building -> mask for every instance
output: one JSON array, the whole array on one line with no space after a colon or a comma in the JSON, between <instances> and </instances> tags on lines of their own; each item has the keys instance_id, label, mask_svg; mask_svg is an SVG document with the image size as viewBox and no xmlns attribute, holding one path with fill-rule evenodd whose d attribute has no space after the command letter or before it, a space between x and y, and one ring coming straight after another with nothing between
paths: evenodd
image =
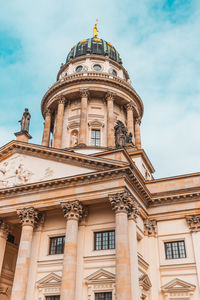
<instances>
[{"instance_id":1,"label":"building","mask_svg":"<svg viewBox=\"0 0 200 300\"><path fill-rule=\"evenodd\" d=\"M143 114L143 102L132 86L119 54L110 43L98 38L95 24L93 38L83 40L71 49L65 63L58 72L56 84L52 85L42 99L41 110L45 121L42 141L42 145L31 144L29 130L30 114L26 108L21 121L21 130L15 134L17 139L0 148L0 300L131 300L196 300L200 298L200 173L157 179L153 179L154 168L141 146L140 125Z\"/></svg>"}]
</instances>

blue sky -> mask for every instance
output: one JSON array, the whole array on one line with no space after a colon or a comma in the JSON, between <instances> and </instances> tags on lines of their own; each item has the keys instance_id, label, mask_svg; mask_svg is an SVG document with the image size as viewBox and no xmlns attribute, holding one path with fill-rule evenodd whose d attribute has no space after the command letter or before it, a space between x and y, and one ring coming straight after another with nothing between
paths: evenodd
<instances>
[{"instance_id":1,"label":"blue sky","mask_svg":"<svg viewBox=\"0 0 200 300\"><path fill-rule=\"evenodd\" d=\"M200 143L200 41L199 37L200 27L200 1L184 0L147 0L135 1L123 0L98 1L36 0L14 0L10 1L1 1L0 20L0 99L1 106L0 115L0 146L15 138L13 133L19 130L19 120L26 106L32 114L30 132L33 137L32 143L41 143L43 123L40 110L40 102L48 87L55 82L57 73L61 64L65 60L70 48L80 40L92 36L92 29L97 16L99 20L99 29L100 37L112 43L119 52L123 60L124 67L128 70L134 87L141 97L144 103L145 112L142 122L142 144L156 170L155 174L156 178L200 171L200 157L199 153Z\"/></svg>"}]
</instances>

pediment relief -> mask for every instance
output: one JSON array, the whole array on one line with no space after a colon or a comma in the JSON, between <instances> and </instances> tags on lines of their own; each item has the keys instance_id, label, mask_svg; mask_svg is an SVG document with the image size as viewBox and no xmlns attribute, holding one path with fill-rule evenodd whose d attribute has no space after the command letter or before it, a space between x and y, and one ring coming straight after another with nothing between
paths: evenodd
<instances>
[{"instance_id":1,"label":"pediment relief","mask_svg":"<svg viewBox=\"0 0 200 300\"><path fill-rule=\"evenodd\" d=\"M103 283L108 282L114 282L115 280L115 274L112 273L103 269L99 269L99 270L90 275L86 278L86 282L89 284Z\"/></svg>"},{"instance_id":2,"label":"pediment relief","mask_svg":"<svg viewBox=\"0 0 200 300\"><path fill-rule=\"evenodd\" d=\"M161 287L161 290L166 293L170 293L187 292L191 292L195 290L196 286L190 283L184 281L177 278L174 279L170 281L170 282L166 284Z\"/></svg>"},{"instance_id":3,"label":"pediment relief","mask_svg":"<svg viewBox=\"0 0 200 300\"><path fill-rule=\"evenodd\" d=\"M16 153L11 156L0 163L0 188L8 188L26 184L44 181L54 179L65 177L72 176L94 172L94 169L90 169L82 166L73 165L68 163L63 163L32 156Z\"/></svg>"},{"instance_id":4,"label":"pediment relief","mask_svg":"<svg viewBox=\"0 0 200 300\"><path fill-rule=\"evenodd\" d=\"M38 287L43 287L56 286L61 285L61 280L62 280L61 276L58 275L54 273L51 273L41 279L37 282Z\"/></svg>"},{"instance_id":5,"label":"pediment relief","mask_svg":"<svg viewBox=\"0 0 200 300\"><path fill-rule=\"evenodd\" d=\"M88 125L91 127L97 127L95 128L99 127L97 128L104 127L104 123L99 121L100 120L93 120L89 122L88 121Z\"/></svg>"},{"instance_id":6,"label":"pediment relief","mask_svg":"<svg viewBox=\"0 0 200 300\"><path fill-rule=\"evenodd\" d=\"M67 128L70 129L74 129L79 128L80 124L80 122L76 121L72 121L74 122L70 122Z\"/></svg>"},{"instance_id":7,"label":"pediment relief","mask_svg":"<svg viewBox=\"0 0 200 300\"><path fill-rule=\"evenodd\" d=\"M139 284L142 288L143 287L144 290L148 291L152 286L151 282L147 274L144 274L140 276L139 280Z\"/></svg>"}]
</instances>

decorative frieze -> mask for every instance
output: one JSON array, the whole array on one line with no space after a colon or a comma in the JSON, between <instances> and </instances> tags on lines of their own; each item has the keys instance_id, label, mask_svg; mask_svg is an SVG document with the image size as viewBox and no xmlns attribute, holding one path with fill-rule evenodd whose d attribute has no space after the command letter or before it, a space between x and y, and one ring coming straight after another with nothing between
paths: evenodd
<instances>
[{"instance_id":1,"label":"decorative frieze","mask_svg":"<svg viewBox=\"0 0 200 300\"><path fill-rule=\"evenodd\" d=\"M64 214L64 216L67 220L72 219L74 219L80 221L83 217L87 215L87 208L78 200L74 200L76 201L65 202L61 202L61 206L63 210Z\"/></svg>"},{"instance_id":2,"label":"decorative frieze","mask_svg":"<svg viewBox=\"0 0 200 300\"><path fill-rule=\"evenodd\" d=\"M36 226L39 222L42 216L41 212L40 212L36 209L33 207L27 207L29 208L18 209L17 212L19 218L22 225L23 226L27 225Z\"/></svg>"},{"instance_id":3,"label":"decorative frieze","mask_svg":"<svg viewBox=\"0 0 200 300\"><path fill-rule=\"evenodd\" d=\"M200 214L195 214L197 215L190 215L186 216L186 221L188 225L190 230L193 231L200 231Z\"/></svg>"},{"instance_id":4,"label":"decorative frieze","mask_svg":"<svg viewBox=\"0 0 200 300\"><path fill-rule=\"evenodd\" d=\"M157 234L157 221L155 220L151 220L147 218L148 219L144 220L144 234L148 236L156 236Z\"/></svg>"}]
</instances>

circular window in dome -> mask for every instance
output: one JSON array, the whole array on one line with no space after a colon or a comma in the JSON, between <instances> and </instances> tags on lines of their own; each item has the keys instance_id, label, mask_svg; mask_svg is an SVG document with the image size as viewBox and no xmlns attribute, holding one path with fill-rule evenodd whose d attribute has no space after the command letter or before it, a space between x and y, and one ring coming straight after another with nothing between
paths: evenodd
<instances>
[{"instance_id":1,"label":"circular window in dome","mask_svg":"<svg viewBox=\"0 0 200 300\"><path fill-rule=\"evenodd\" d=\"M78 73L82 71L83 70L83 66L80 65L79 67L78 65L75 71Z\"/></svg>"},{"instance_id":2,"label":"circular window in dome","mask_svg":"<svg viewBox=\"0 0 200 300\"><path fill-rule=\"evenodd\" d=\"M96 63L93 67L95 71L100 71L101 70L101 66L97 64Z\"/></svg>"},{"instance_id":3,"label":"circular window in dome","mask_svg":"<svg viewBox=\"0 0 200 300\"><path fill-rule=\"evenodd\" d=\"M113 68L112 73L114 76L117 76L117 73Z\"/></svg>"}]
</instances>

